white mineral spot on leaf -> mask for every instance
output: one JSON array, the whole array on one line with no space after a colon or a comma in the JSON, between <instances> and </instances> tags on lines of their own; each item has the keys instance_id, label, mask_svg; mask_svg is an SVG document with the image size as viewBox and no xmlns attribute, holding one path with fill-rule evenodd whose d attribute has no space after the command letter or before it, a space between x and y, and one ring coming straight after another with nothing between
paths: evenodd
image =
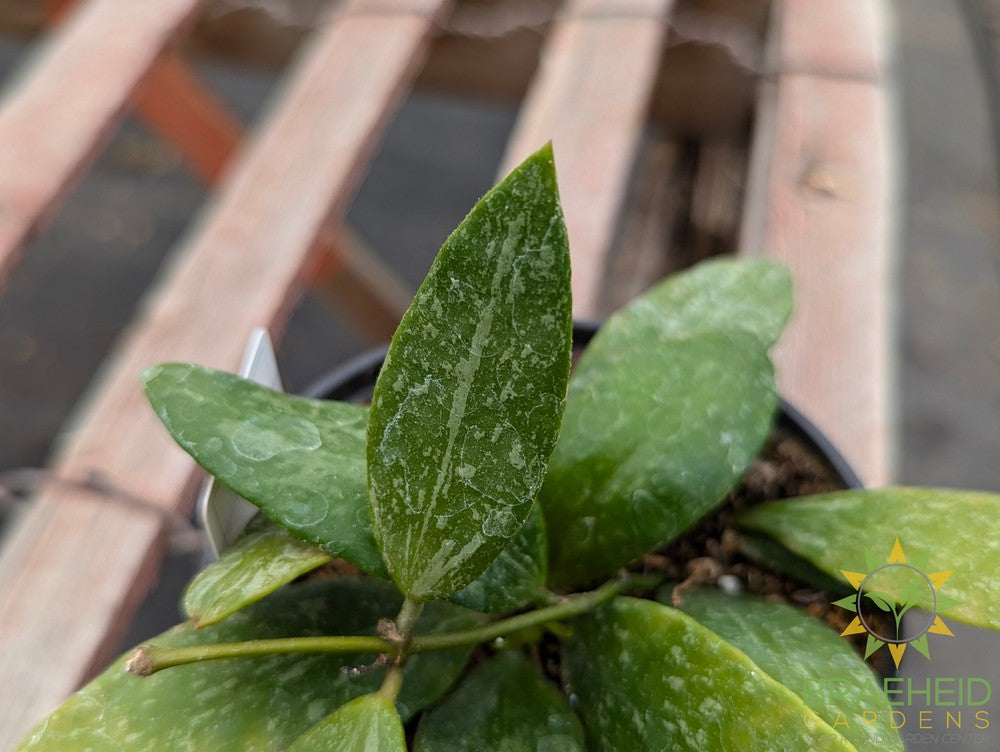
<instances>
[{"instance_id":1,"label":"white mineral spot on leaf","mask_svg":"<svg viewBox=\"0 0 1000 752\"><path fill-rule=\"evenodd\" d=\"M520 522L518 518L510 509L504 508L498 509L491 509L487 515L486 519L483 523L482 529L484 534L491 537L501 537L508 538L514 535L518 528Z\"/></svg>"},{"instance_id":2,"label":"white mineral spot on leaf","mask_svg":"<svg viewBox=\"0 0 1000 752\"><path fill-rule=\"evenodd\" d=\"M699 712L707 716L711 716L719 714L723 707L714 697L706 697L699 706Z\"/></svg>"},{"instance_id":3,"label":"white mineral spot on leaf","mask_svg":"<svg viewBox=\"0 0 1000 752\"><path fill-rule=\"evenodd\" d=\"M521 469L525 467L526 462L520 442L518 441L512 443L508 456L508 460L514 468Z\"/></svg>"},{"instance_id":4,"label":"white mineral spot on leaf","mask_svg":"<svg viewBox=\"0 0 1000 752\"><path fill-rule=\"evenodd\" d=\"M240 424L232 436L231 441L234 449L245 458L260 461L268 460L281 453L296 451L309 451L317 449L323 444L318 428L310 421L302 417L287 415L253 417Z\"/></svg>"},{"instance_id":5,"label":"white mineral spot on leaf","mask_svg":"<svg viewBox=\"0 0 1000 752\"><path fill-rule=\"evenodd\" d=\"M298 498L291 500L287 503L285 515L287 520L291 523L303 527L307 527L317 525L329 516L329 501L323 494L317 491L303 489L299 494Z\"/></svg>"}]
</instances>

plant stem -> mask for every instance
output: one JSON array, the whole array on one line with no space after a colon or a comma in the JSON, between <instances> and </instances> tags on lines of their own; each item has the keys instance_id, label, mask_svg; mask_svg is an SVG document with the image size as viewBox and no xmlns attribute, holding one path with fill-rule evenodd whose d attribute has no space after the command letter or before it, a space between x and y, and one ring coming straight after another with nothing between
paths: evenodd
<instances>
[{"instance_id":1,"label":"plant stem","mask_svg":"<svg viewBox=\"0 0 1000 752\"><path fill-rule=\"evenodd\" d=\"M396 625L404 640L408 640L412 635L416 622L423 608L423 604L415 602L407 596L396 619Z\"/></svg>"},{"instance_id":2,"label":"plant stem","mask_svg":"<svg viewBox=\"0 0 1000 752\"><path fill-rule=\"evenodd\" d=\"M401 689L403 681L403 667L401 663L396 663L389 667L378 694L390 702L395 702Z\"/></svg>"},{"instance_id":3,"label":"plant stem","mask_svg":"<svg viewBox=\"0 0 1000 752\"><path fill-rule=\"evenodd\" d=\"M455 632L413 636L409 648L410 653L424 652L486 642L525 629L578 616L593 610L622 592L632 588L645 586L651 578L636 577L610 581L594 591L567 597L560 603L520 614L479 627ZM656 577L656 583L662 578Z\"/></svg>"},{"instance_id":4,"label":"plant stem","mask_svg":"<svg viewBox=\"0 0 1000 752\"><path fill-rule=\"evenodd\" d=\"M403 679L403 665L405 664L412 635L416 622L424 606L412 600L407 596L395 621L395 629L401 639L394 663L389 667L378 694L391 702L395 701L402 687Z\"/></svg>"},{"instance_id":5,"label":"plant stem","mask_svg":"<svg viewBox=\"0 0 1000 752\"><path fill-rule=\"evenodd\" d=\"M136 648L126 667L132 673L142 676L150 675L162 669L198 662L228 658L262 656L266 655L325 652L330 653L352 653L373 652L394 655L399 651L399 645L374 636L321 636L266 639L192 646L176 648L159 648L152 645L141 645Z\"/></svg>"},{"instance_id":6,"label":"plant stem","mask_svg":"<svg viewBox=\"0 0 1000 752\"><path fill-rule=\"evenodd\" d=\"M404 643L371 636L330 636L281 638L174 648L160 648L150 645L139 646L127 664L128 671L146 677L165 668L208 660L281 654L310 653L353 653L372 652L398 658L402 655L479 644L528 628L578 616L591 611L626 590L637 588L647 589L656 586L662 577L636 576L611 581L593 591L565 597L560 603L520 614L476 628L446 633L407 636L404 632ZM397 620L397 627L411 630L421 607L407 599ZM386 676L385 692L399 691Z\"/></svg>"}]
</instances>

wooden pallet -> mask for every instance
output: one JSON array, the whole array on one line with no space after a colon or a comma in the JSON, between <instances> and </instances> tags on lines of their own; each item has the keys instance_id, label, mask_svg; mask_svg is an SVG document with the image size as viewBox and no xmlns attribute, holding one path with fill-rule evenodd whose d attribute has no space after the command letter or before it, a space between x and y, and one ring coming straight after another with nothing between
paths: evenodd
<instances>
[{"instance_id":1,"label":"wooden pallet","mask_svg":"<svg viewBox=\"0 0 1000 752\"><path fill-rule=\"evenodd\" d=\"M760 94L750 167L741 146L755 77L726 61L725 44L706 45L691 21L700 12L745 11L749 3L657 0L566 0L537 27L478 39L455 33L448 20L491 4L465 1L450 15L447 0L348 0L307 39L268 117L247 139L198 84L173 44L205 3L196 0L120 0L81 0L0 106L0 144L19 144L4 154L0 177L0 281L132 107L180 148L216 193L78 410L52 468L59 478L78 479L99 475L142 506L61 487L40 493L0 550L0 748L9 748L47 711L106 663L161 565L168 520L190 509L194 465L161 431L139 390L137 375L150 363L184 359L233 370L250 329L265 324L276 338L304 283L332 248L331 269L349 273L367 290L365 314L391 322L402 295L338 223L387 120L413 82L468 92L478 85L468 51L520 62L508 79L487 71L480 87L487 96L519 97L527 89L501 172L541 142L554 139L573 254L576 314L596 317L673 266L682 215L697 255L736 247L740 197L744 197L740 252L771 255L788 263L796 277L800 306L788 340L777 353L783 390L841 444L868 483L884 483L889 475L891 165L886 111L884 41L876 4L829 0L776 1L770 63ZM669 74L695 61L732 88L726 106L680 107L676 94L686 89ZM699 131L709 134L689 160L689 144ZM358 284L341 284L339 291L356 293Z\"/></svg>"}]
</instances>

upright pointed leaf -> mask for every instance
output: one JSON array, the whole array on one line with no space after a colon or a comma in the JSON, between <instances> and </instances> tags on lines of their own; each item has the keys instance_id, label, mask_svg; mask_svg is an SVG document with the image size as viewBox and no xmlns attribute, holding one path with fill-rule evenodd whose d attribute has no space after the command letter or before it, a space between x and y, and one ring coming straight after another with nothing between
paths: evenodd
<instances>
[{"instance_id":1,"label":"upright pointed leaf","mask_svg":"<svg viewBox=\"0 0 1000 752\"><path fill-rule=\"evenodd\" d=\"M568 248L550 148L546 147L529 158L478 203L445 243L395 335L374 391L368 441L369 486L376 533L390 572L402 591L418 601L451 595L484 571L521 527L530 512L558 431L569 369L571 316Z\"/></svg>"},{"instance_id":2,"label":"upright pointed leaf","mask_svg":"<svg viewBox=\"0 0 1000 752\"><path fill-rule=\"evenodd\" d=\"M355 697L378 690L386 670L382 668L347 674L342 669L370 667L374 654L303 654L227 660L173 667L142 679L124 671L125 656L68 700L36 728L19 749L23 752L86 750L93 752L117 752L122 749L164 752L223 749L260 752L282 749L329 713ZM248 607L216 625L199 630L185 623L151 640L156 646L175 647L280 637L343 634L373 634L378 619L395 617L402 599L389 583L372 580L336 579L289 588ZM470 648L415 655L406 663L404 684L396 705L403 718L409 718L438 699L457 678L469 657ZM417 627L420 633L469 628L479 623L478 615L447 603L432 603L424 609Z\"/></svg>"},{"instance_id":3,"label":"upright pointed leaf","mask_svg":"<svg viewBox=\"0 0 1000 752\"><path fill-rule=\"evenodd\" d=\"M856 752L855 748L821 719L815 719L799 697L766 673L738 649L680 611L649 601L618 598L612 604L573 622L574 636L568 641L564 661L571 686L579 698L578 711L585 728L590 749L605 750L703 752L707 750L739 750L743 752Z\"/></svg>"},{"instance_id":4,"label":"upright pointed leaf","mask_svg":"<svg viewBox=\"0 0 1000 752\"><path fill-rule=\"evenodd\" d=\"M540 750L544 752L581 752L585 749L582 726L562 693L539 673L522 654L507 651L496 656L470 674L447 699L426 714L419 724L415 747L415 752L506 752L516 750Z\"/></svg>"},{"instance_id":5,"label":"upright pointed leaf","mask_svg":"<svg viewBox=\"0 0 1000 752\"><path fill-rule=\"evenodd\" d=\"M846 491L769 503L752 508L739 519L741 525L768 535L830 575L841 579L841 569L858 571L867 566L866 550L888 555L897 537L907 552L929 551L927 575L954 569L942 586L936 613L978 626L1000 629L1000 550L995 542L1000 540L1000 495L959 490L903 488ZM933 611L928 589L923 589L911 604Z\"/></svg>"},{"instance_id":6,"label":"upright pointed leaf","mask_svg":"<svg viewBox=\"0 0 1000 752\"><path fill-rule=\"evenodd\" d=\"M684 592L681 609L689 615L743 652L774 679L796 694L824 721L839 732L861 752L903 752L901 736L889 724L891 708L876 677L849 643L820 621L791 606L748 596L733 596L705 589Z\"/></svg>"},{"instance_id":7,"label":"upright pointed leaf","mask_svg":"<svg viewBox=\"0 0 1000 752\"><path fill-rule=\"evenodd\" d=\"M406 743L402 723L398 713L391 702L376 694L369 694L355 699L340 708L300 737L288 748L288 752L406 752Z\"/></svg>"},{"instance_id":8,"label":"upright pointed leaf","mask_svg":"<svg viewBox=\"0 0 1000 752\"><path fill-rule=\"evenodd\" d=\"M683 532L730 490L767 437L777 400L767 349L780 331L791 306L789 277L782 267L766 262L708 262L667 280L611 318L586 349L571 380L563 426L540 497L548 526L561 532L550 541L550 577L557 585L579 584L604 575Z\"/></svg>"},{"instance_id":9,"label":"upright pointed leaf","mask_svg":"<svg viewBox=\"0 0 1000 752\"><path fill-rule=\"evenodd\" d=\"M148 398L176 442L213 476L300 538L318 545L331 554L348 560L370 573L385 577L386 571L374 539L367 499L365 464L366 408L352 404L310 400L271 390L233 375L190 364L164 364L148 369L143 377Z\"/></svg>"},{"instance_id":10,"label":"upright pointed leaf","mask_svg":"<svg viewBox=\"0 0 1000 752\"><path fill-rule=\"evenodd\" d=\"M543 517L536 503L524 525L507 546L479 577L452 596L449 600L462 606L486 613L503 613L521 608L535 601L544 590L547 572L547 540Z\"/></svg>"},{"instance_id":11,"label":"upright pointed leaf","mask_svg":"<svg viewBox=\"0 0 1000 752\"><path fill-rule=\"evenodd\" d=\"M298 577L330 561L332 556L315 546L293 536L286 530L258 514L232 546L223 552L220 558L198 573L185 590L183 605L185 612L199 628L216 623L239 610L257 601Z\"/></svg>"}]
</instances>

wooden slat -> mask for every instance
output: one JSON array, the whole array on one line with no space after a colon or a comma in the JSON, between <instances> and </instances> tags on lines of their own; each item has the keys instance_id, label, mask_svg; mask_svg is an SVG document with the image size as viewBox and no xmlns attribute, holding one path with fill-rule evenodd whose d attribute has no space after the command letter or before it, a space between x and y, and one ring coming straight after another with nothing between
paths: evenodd
<instances>
[{"instance_id":1,"label":"wooden slat","mask_svg":"<svg viewBox=\"0 0 1000 752\"><path fill-rule=\"evenodd\" d=\"M583 317L598 316L607 255L642 131L667 25L665 21L673 0L570 0L550 35L542 55L541 70L534 81L506 151L501 171L503 175L531 152L552 139L569 234L573 267L574 314Z\"/></svg>"},{"instance_id":2,"label":"wooden slat","mask_svg":"<svg viewBox=\"0 0 1000 752\"><path fill-rule=\"evenodd\" d=\"M787 332L774 353L782 394L803 411L833 440L867 485L880 486L892 481L895 439L893 426L892 383L893 257L895 190L889 97L883 77L887 71L886 7L882 0L861 4L836 0L780 0L775 3L767 66L776 74L763 84L759 98L740 245L742 255L766 255L788 264L794 279L797 305Z\"/></svg>"},{"instance_id":3,"label":"wooden slat","mask_svg":"<svg viewBox=\"0 0 1000 752\"><path fill-rule=\"evenodd\" d=\"M67 193L119 124L136 87L148 74L157 58L207 0L91 0L72 13L27 71L23 72L0 102L0 285L5 280L27 238L44 222L60 198Z\"/></svg>"},{"instance_id":4,"label":"wooden slat","mask_svg":"<svg viewBox=\"0 0 1000 752\"><path fill-rule=\"evenodd\" d=\"M194 465L169 439L145 402L137 380L144 367L165 360L187 360L233 369L252 327L264 324L279 331L328 224L343 208L378 134L417 66L433 16L444 5L443 0L395 0L396 13L386 13L384 0L359 0L320 30L265 127L233 167L216 201L104 370L65 438L53 470L61 477L81 477L97 469L114 485L167 511L185 510ZM10 746L45 712L108 659L159 564L163 520L156 514L72 491L41 493L0 553L0 747Z\"/></svg>"},{"instance_id":5,"label":"wooden slat","mask_svg":"<svg viewBox=\"0 0 1000 752\"><path fill-rule=\"evenodd\" d=\"M757 199L761 204L748 210L740 249L747 255L762 254L786 263L794 276L797 305L791 323L775 354L780 389L786 398L805 412L839 447L867 485L883 485L891 479L891 312L892 182L887 94L877 82L790 75L782 77L774 92L775 108L771 137L756 145L771 156L766 179L751 182L764 188Z\"/></svg>"},{"instance_id":6,"label":"wooden slat","mask_svg":"<svg viewBox=\"0 0 1000 752\"><path fill-rule=\"evenodd\" d=\"M882 0L869 0L865 2L854 0L784 0L779 6L778 21L780 25L778 57L777 63L781 72L872 79L884 76L888 58L887 46L884 42L887 8Z\"/></svg>"},{"instance_id":7,"label":"wooden slat","mask_svg":"<svg viewBox=\"0 0 1000 752\"><path fill-rule=\"evenodd\" d=\"M156 60L151 70L134 95L136 109L141 117L184 156L188 165L205 184L214 184L239 144L242 133L241 125L211 92L206 89L177 54L171 51ZM52 0L46 10L46 24L51 27L62 23L74 9L86 0Z\"/></svg>"}]
</instances>

